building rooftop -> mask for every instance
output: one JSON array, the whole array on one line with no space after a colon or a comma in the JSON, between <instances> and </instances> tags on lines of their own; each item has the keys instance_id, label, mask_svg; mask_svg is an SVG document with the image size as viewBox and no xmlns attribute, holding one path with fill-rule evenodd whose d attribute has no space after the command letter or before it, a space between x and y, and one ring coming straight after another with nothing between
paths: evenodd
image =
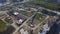
<instances>
[{"instance_id":1,"label":"building rooftop","mask_svg":"<svg viewBox=\"0 0 60 34\"><path fill-rule=\"evenodd\" d=\"M46 32L50 30L50 27L49 29L48 24L47 24L43 25L43 27L39 30L38 34L46 34Z\"/></svg>"},{"instance_id":2,"label":"building rooftop","mask_svg":"<svg viewBox=\"0 0 60 34\"><path fill-rule=\"evenodd\" d=\"M57 18L52 17L54 18L50 18L48 22L48 26L50 27L54 24L55 24L58 18L56 17Z\"/></svg>"},{"instance_id":3,"label":"building rooftop","mask_svg":"<svg viewBox=\"0 0 60 34\"><path fill-rule=\"evenodd\" d=\"M28 31L22 28L23 29L20 29L21 34L28 34Z\"/></svg>"},{"instance_id":4,"label":"building rooftop","mask_svg":"<svg viewBox=\"0 0 60 34\"><path fill-rule=\"evenodd\" d=\"M20 24L24 21L21 19L16 23Z\"/></svg>"},{"instance_id":5,"label":"building rooftop","mask_svg":"<svg viewBox=\"0 0 60 34\"><path fill-rule=\"evenodd\" d=\"M16 15L20 14L17 12L12 13L15 15Z\"/></svg>"}]
</instances>

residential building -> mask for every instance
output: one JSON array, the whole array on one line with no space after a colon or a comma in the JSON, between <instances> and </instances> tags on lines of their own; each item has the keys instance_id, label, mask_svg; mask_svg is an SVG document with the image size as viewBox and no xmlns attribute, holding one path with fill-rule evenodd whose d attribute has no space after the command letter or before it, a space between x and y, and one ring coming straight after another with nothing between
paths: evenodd
<instances>
[{"instance_id":1,"label":"residential building","mask_svg":"<svg viewBox=\"0 0 60 34\"><path fill-rule=\"evenodd\" d=\"M17 12L12 13L15 15L16 15L20 14Z\"/></svg>"},{"instance_id":2,"label":"residential building","mask_svg":"<svg viewBox=\"0 0 60 34\"><path fill-rule=\"evenodd\" d=\"M20 28L20 33L23 34L28 34L28 31L22 28L21 30Z\"/></svg>"},{"instance_id":3,"label":"residential building","mask_svg":"<svg viewBox=\"0 0 60 34\"><path fill-rule=\"evenodd\" d=\"M23 20L21 19L16 23L18 24L22 24Z\"/></svg>"},{"instance_id":4,"label":"residential building","mask_svg":"<svg viewBox=\"0 0 60 34\"><path fill-rule=\"evenodd\" d=\"M50 27L48 27L48 24L47 24L43 25L43 26L38 32L38 34L46 34L46 32L50 30Z\"/></svg>"}]
</instances>

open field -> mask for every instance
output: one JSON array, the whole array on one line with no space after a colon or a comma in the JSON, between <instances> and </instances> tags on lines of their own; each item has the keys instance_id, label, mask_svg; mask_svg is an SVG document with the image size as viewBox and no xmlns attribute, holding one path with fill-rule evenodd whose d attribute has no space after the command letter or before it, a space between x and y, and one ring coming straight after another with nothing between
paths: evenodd
<instances>
[{"instance_id":1,"label":"open field","mask_svg":"<svg viewBox=\"0 0 60 34\"><path fill-rule=\"evenodd\" d=\"M33 20L32 24L34 25L38 25L43 19L45 19L46 16L38 13Z\"/></svg>"},{"instance_id":2,"label":"open field","mask_svg":"<svg viewBox=\"0 0 60 34\"><path fill-rule=\"evenodd\" d=\"M0 21L0 32L3 32L7 30L7 26L1 19Z\"/></svg>"},{"instance_id":3,"label":"open field","mask_svg":"<svg viewBox=\"0 0 60 34\"><path fill-rule=\"evenodd\" d=\"M29 3L36 5L44 7L48 9L59 11L60 11L60 7L59 9L60 5L59 2L50 2L42 0L33 0Z\"/></svg>"}]
</instances>

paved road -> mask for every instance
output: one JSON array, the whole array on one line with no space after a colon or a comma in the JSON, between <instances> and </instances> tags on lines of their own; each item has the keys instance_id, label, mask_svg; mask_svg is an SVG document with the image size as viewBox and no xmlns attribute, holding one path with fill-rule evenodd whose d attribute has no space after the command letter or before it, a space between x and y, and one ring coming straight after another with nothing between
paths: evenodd
<instances>
[{"instance_id":1,"label":"paved road","mask_svg":"<svg viewBox=\"0 0 60 34\"><path fill-rule=\"evenodd\" d=\"M16 31L12 33L14 34L25 24L27 24L25 23L31 19L31 18L35 16L37 12L35 13L33 13L35 14L30 17L19 27L16 26L14 22L12 25L13 26L16 28ZM35 29L39 27L39 25L41 25L42 22L36 26L36 27L32 29ZM4 11L0 12L0 13L4 13L3 14L7 12L2 12ZM14 4L9 5L12 6ZM48 18L47 16L46 20ZM42 9L42 8L41 7L41 9ZM36 10L35 9L35 11L36 11ZM49 9L49 11L50 11L50 10Z\"/></svg>"},{"instance_id":2,"label":"paved road","mask_svg":"<svg viewBox=\"0 0 60 34\"><path fill-rule=\"evenodd\" d=\"M28 27L33 30L34 30L40 27L41 24L42 26L42 22L40 23L36 26L33 28L29 27L31 26L25 25ZM48 15L45 19L44 21L43 19L43 22L47 20L48 20L49 16Z\"/></svg>"},{"instance_id":3,"label":"paved road","mask_svg":"<svg viewBox=\"0 0 60 34\"><path fill-rule=\"evenodd\" d=\"M21 10L29 12L33 11L37 11L37 9L33 8L29 8L32 9L28 11L29 7L24 7L26 8L21 7L23 8L16 7L16 11L17 9L20 10ZM25 9L28 8L27 10Z\"/></svg>"},{"instance_id":4,"label":"paved road","mask_svg":"<svg viewBox=\"0 0 60 34\"><path fill-rule=\"evenodd\" d=\"M18 27L16 24L17 20L16 22L12 17L13 23L11 24L16 30Z\"/></svg>"},{"instance_id":5,"label":"paved road","mask_svg":"<svg viewBox=\"0 0 60 34\"><path fill-rule=\"evenodd\" d=\"M51 10L47 9L43 7L39 7L38 9L40 10L44 9L48 11L48 12L52 12L52 14L55 13L58 15L54 15L60 17L60 12Z\"/></svg>"},{"instance_id":6,"label":"paved road","mask_svg":"<svg viewBox=\"0 0 60 34\"><path fill-rule=\"evenodd\" d=\"M15 34L25 23L26 25L26 22L30 20L35 14L33 15L26 20L21 26L17 28L15 32L12 34ZM39 27L40 23L39 25L32 29L37 29L35 28ZM47 16L47 18L48 18L48 17Z\"/></svg>"},{"instance_id":7,"label":"paved road","mask_svg":"<svg viewBox=\"0 0 60 34\"><path fill-rule=\"evenodd\" d=\"M43 24L44 21L45 21L50 17L48 16L44 19L46 20L43 20L43 22L39 23L36 27L32 28L34 31L35 29L41 27L39 26Z\"/></svg>"},{"instance_id":8,"label":"paved road","mask_svg":"<svg viewBox=\"0 0 60 34\"><path fill-rule=\"evenodd\" d=\"M33 15L26 20L20 27L16 28L15 32L12 33L14 34L25 24L33 17L35 16L37 12L35 13L33 14L35 15Z\"/></svg>"},{"instance_id":9,"label":"paved road","mask_svg":"<svg viewBox=\"0 0 60 34\"><path fill-rule=\"evenodd\" d=\"M5 14L7 11L0 11L0 13L1 13Z\"/></svg>"},{"instance_id":10,"label":"paved road","mask_svg":"<svg viewBox=\"0 0 60 34\"><path fill-rule=\"evenodd\" d=\"M8 11L0 11L0 15L1 15L0 19L3 18L7 17L8 16L6 12Z\"/></svg>"},{"instance_id":11,"label":"paved road","mask_svg":"<svg viewBox=\"0 0 60 34\"><path fill-rule=\"evenodd\" d=\"M50 16L52 15L53 16L60 16L60 12L51 10L41 7L39 7L38 10L43 10L42 9L48 10L43 13L44 14L45 13ZM37 9L35 9L33 8L34 11L37 11ZM24 10L28 12L27 10L23 9L20 10ZM19 9L19 8L18 7L18 9ZM30 10L30 12L31 12L31 11ZM47 13L47 11L48 11L48 12Z\"/></svg>"}]
</instances>

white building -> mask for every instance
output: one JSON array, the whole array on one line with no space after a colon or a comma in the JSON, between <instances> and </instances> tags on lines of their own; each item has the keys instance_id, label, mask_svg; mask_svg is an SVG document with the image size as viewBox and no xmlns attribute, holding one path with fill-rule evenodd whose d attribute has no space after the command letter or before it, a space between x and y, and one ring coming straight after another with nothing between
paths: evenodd
<instances>
[{"instance_id":1,"label":"white building","mask_svg":"<svg viewBox=\"0 0 60 34\"><path fill-rule=\"evenodd\" d=\"M12 13L15 15L16 15L20 14L17 12Z\"/></svg>"},{"instance_id":2,"label":"white building","mask_svg":"<svg viewBox=\"0 0 60 34\"><path fill-rule=\"evenodd\" d=\"M44 31L49 31L50 29L48 26L48 24L45 24L43 27Z\"/></svg>"},{"instance_id":3,"label":"white building","mask_svg":"<svg viewBox=\"0 0 60 34\"><path fill-rule=\"evenodd\" d=\"M22 28L21 30L20 28L20 33L23 34L28 34L28 31Z\"/></svg>"},{"instance_id":4,"label":"white building","mask_svg":"<svg viewBox=\"0 0 60 34\"><path fill-rule=\"evenodd\" d=\"M21 18L17 23L17 24L21 24L23 21Z\"/></svg>"},{"instance_id":5,"label":"white building","mask_svg":"<svg viewBox=\"0 0 60 34\"><path fill-rule=\"evenodd\" d=\"M39 30L38 34L46 34L46 32L50 30L50 27L49 29L48 24L44 24L46 25L43 25L42 29Z\"/></svg>"}]
</instances>

